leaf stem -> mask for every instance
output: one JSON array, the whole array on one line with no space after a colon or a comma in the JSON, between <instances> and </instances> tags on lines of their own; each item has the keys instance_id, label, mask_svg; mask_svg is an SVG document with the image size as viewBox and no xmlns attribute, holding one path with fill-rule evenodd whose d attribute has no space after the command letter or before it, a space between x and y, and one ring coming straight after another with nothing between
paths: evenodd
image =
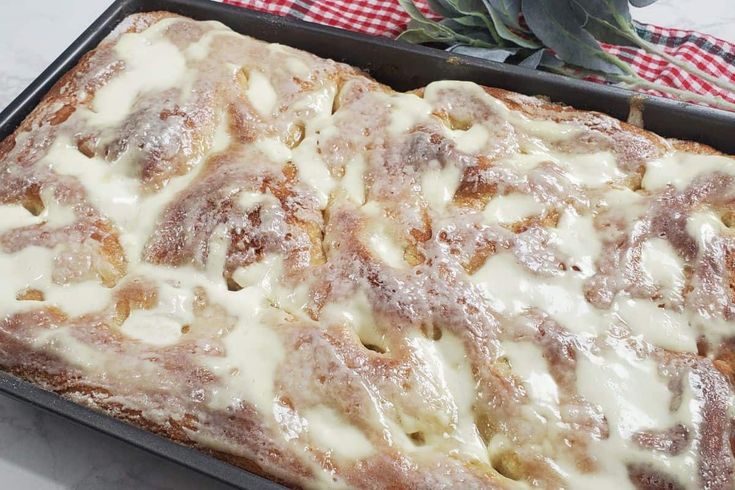
<instances>
[{"instance_id":1,"label":"leaf stem","mask_svg":"<svg viewBox=\"0 0 735 490\"><path fill-rule=\"evenodd\" d=\"M649 53L660 57L669 63L699 77L724 90L735 93L735 85L726 80L718 78L700 69L691 63L685 62L669 54L655 45L647 41L640 36L628 21L616 15L615 19L619 25L613 25L608 22L599 20L609 28L632 42L640 48Z\"/></svg>"},{"instance_id":2,"label":"leaf stem","mask_svg":"<svg viewBox=\"0 0 735 490\"><path fill-rule=\"evenodd\" d=\"M618 57L609 53L602 51L603 54L600 55L600 57L620 68L625 73L629 76L638 77L637 72L627 63L622 60Z\"/></svg>"},{"instance_id":3,"label":"leaf stem","mask_svg":"<svg viewBox=\"0 0 735 490\"><path fill-rule=\"evenodd\" d=\"M581 78L594 75L602 77L611 82L625 85L632 89L639 88L653 90L673 95L679 100L683 101L701 103L723 110L735 111L735 104L709 96L702 95L676 88L663 85L648 81L635 74L629 76L611 75L605 73L581 69L572 69L565 65L558 67L544 67L548 70L556 73L575 78Z\"/></svg>"},{"instance_id":4,"label":"leaf stem","mask_svg":"<svg viewBox=\"0 0 735 490\"><path fill-rule=\"evenodd\" d=\"M692 102L703 103L716 108L723 109L731 111L735 111L735 104L733 103L710 96L701 95L693 92L659 84L643 79L638 76L633 77L616 77L616 81L625 84L632 88L640 88L654 90L676 96L680 100Z\"/></svg>"},{"instance_id":5,"label":"leaf stem","mask_svg":"<svg viewBox=\"0 0 735 490\"><path fill-rule=\"evenodd\" d=\"M660 57L669 63L714 85L728 92L735 93L735 84L723 79L714 76L700 69L693 64L681 60L669 54L662 49L640 37L629 18L625 18L618 13L613 12L612 16L617 25L613 24L602 18L597 18L597 21L606 26L606 27L620 36L626 38L645 51Z\"/></svg>"}]
</instances>

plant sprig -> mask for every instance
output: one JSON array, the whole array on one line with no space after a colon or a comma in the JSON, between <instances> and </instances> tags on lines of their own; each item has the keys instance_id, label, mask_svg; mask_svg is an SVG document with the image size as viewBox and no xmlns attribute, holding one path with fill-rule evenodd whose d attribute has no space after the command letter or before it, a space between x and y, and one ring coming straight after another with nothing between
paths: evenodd
<instances>
[{"instance_id":1,"label":"plant sprig","mask_svg":"<svg viewBox=\"0 0 735 490\"><path fill-rule=\"evenodd\" d=\"M697 94L643 79L630 65L618 57L602 49L600 43L635 46L662 58L673 65L726 91L735 93L735 84L707 73L695 66L672 56L639 36L631 16L629 3L641 8L651 4L656 0L428 0L429 7L444 19L438 22L425 16L411 0L397 0L412 18L408 28L399 38L416 43L434 43L447 44L452 51L495 61L504 61L510 57L520 64L534 68L542 68L580 78L591 75L598 75L611 82L637 88L660 91L681 100L707 104L714 107L735 111L735 104L714 97Z\"/></svg>"}]
</instances>

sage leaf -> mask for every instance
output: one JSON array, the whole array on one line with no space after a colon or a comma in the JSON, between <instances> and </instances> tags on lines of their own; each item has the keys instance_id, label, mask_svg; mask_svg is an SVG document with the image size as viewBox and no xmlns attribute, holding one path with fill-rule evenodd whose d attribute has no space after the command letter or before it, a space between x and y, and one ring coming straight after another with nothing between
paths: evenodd
<instances>
[{"instance_id":1,"label":"sage leaf","mask_svg":"<svg viewBox=\"0 0 735 490\"><path fill-rule=\"evenodd\" d=\"M408 29L402 32L396 39L402 40L408 42L418 44L432 42L445 42L449 39L433 32L430 32L422 28L415 28L413 29Z\"/></svg>"},{"instance_id":2,"label":"sage leaf","mask_svg":"<svg viewBox=\"0 0 735 490\"><path fill-rule=\"evenodd\" d=\"M426 17L414 4L411 0L398 0L400 5L404 8L411 18L411 20L408 25L408 29L412 31L419 29L426 31L424 35L413 32L405 37L398 36L399 39L407 40L421 36L424 37L429 37L434 41L447 43L458 42L474 46L487 47L493 46L493 43L485 41L482 37L486 36L479 31L472 32L473 34L480 33L480 38L469 36L458 32L447 26Z\"/></svg>"},{"instance_id":3,"label":"sage leaf","mask_svg":"<svg viewBox=\"0 0 735 490\"><path fill-rule=\"evenodd\" d=\"M641 8L653 4L657 0L630 0L630 2L633 6Z\"/></svg>"},{"instance_id":4,"label":"sage leaf","mask_svg":"<svg viewBox=\"0 0 735 490\"><path fill-rule=\"evenodd\" d=\"M459 12L470 15L484 15L484 5L482 0L445 0L452 4Z\"/></svg>"},{"instance_id":5,"label":"sage leaf","mask_svg":"<svg viewBox=\"0 0 735 490\"><path fill-rule=\"evenodd\" d=\"M401 6L408 14L412 19L419 21L419 22L423 20L430 21L415 5L412 0L398 0L398 2Z\"/></svg>"},{"instance_id":6,"label":"sage leaf","mask_svg":"<svg viewBox=\"0 0 735 490\"><path fill-rule=\"evenodd\" d=\"M484 5L489 12L495 11L505 25L520 30L521 28L519 21L521 10L521 0L483 0Z\"/></svg>"},{"instance_id":7,"label":"sage leaf","mask_svg":"<svg viewBox=\"0 0 735 490\"><path fill-rule=\"evenodd\" d=\"M539 43L532 39L524 37L515 33L510 29L506 25L500 17L499 13L493 8L488 9L497 32L500 37L519 46L527 48L538 48L542 46Z\"/></svg>"},{"instance_id":8,"label":"sage leaf","mask_svg":"<svg viewBox=\"0 0 735 490\"><path fill-rule=\"evenodd\" d=\"M438 42L455 42L455 37L452 31L438 23L432 24L425 24L413 19L407 24L407 31L411 31L404 39L403 33L397 37L404 40L410 40L407 38L416 38L418 35L418 31L423 32L422 37L426 38L428 43L429 41Z\"/></svg>"},{"instance_id":9,"label":"sage leaf","mask_svg":"<svg viewBox=\"0 0 735 490\"><path fill-rule=\"evenodd\" d=\"M554 55L552 51L548 49L543 49L541 59L538 66L546 69L550 71L557 71L563 67L566 66L564 62ZM605 76L603 73L601 76Z\"/></svg>"},{"instance_id":10,"label":"sage leaf","mask_svg":"<svg viewBox=\"0 0 735 490\"><path fill-rule=\"evenodd\" d=\"M427 0L428 5L432 11L444 17L453 17L458 14L447 0Z\"/></svg>"},{"instance_id":11,"label":"sage leaf","mask_svg":"<svg viewBox=\"0 0 735 490\"><path fill-rule=\"evenodd\" d=\"M521 48L483 48L475 47L459 44L447 48L448 51L458 54L479 58L490 61L499 62L504 62L511 56L515 55Z\"/></svg>"},{"instance_id":12,"label":"sage leaf","mask_svg":"<svg viewBox=\"0 0 735 490\"><path fill-rule=\"evenodd\" d=\"M619 45L635 45L630 38L626 37L626 33L634 32L629 7L628 0L572 0L573 8L581 9L581 14L584 18L583 24L586 30L592 34L598 41Z\"/></svg>"},{"instance_id":13,"label":"sage leaf","mask_svg":"<svg viewBox=\"0 0 735 490\"><path fill-rule=\"evenodd\" d=\"M461 22L463 18L456 18L454 19L443 19L440 21L443 26L450 29L454 34L454 39L460 44L489 48L497 46L493 39L484 27L478 27L474 25L466 25ZM475 20L471 20L468 22L475 22ZM471 17L469 19L475 19Z\"/></svg>"},{"instance_id":14,"label":"sage leaf","mask_svg":"<svg viewBox=\"0 0 735 490\"><path fill-rule=\"evenodd\" d=\"M545 45L553 50L558 58L570 64L592 70L609 74L621 74L625 65L615 57L603 51L593 36L582 27L585 20L571 7L570 2L563 0L524 0L522 4L522 12L529 27L532 31Z\"/></svg>"},{"instance_id":15,"label":"sage leaf","mask_svg":"<svg viewBox=\"0 0 735 490\"><path fill-rule=\"evenodd\" d=\"M473 16L461 16L463 17L446 18L441 20L440 23L445 26L458 32L461 32L462 28L472 27L477 28L485 28L485 24L483 20L477 17Z\"/></svg>"},{"instance_id":16,"label":"sage leaf","mask_svg":"<svg viewBox=\"0 0 735 490\"><path fill-rule=\"evenodd\" d=\"M534 52L529 56L524 59L518 63L519 66L523 66L527 68L533 69L537 69L540 64L544 54L545 49L539 49Z\"/></svg>"},{"instance_id":17,"label":"sage leaf","mask_svg":"<svg viewBox=\"0 0 735 490\"><path fill-rule=\"evenodd\" d=\"M458 12L464 15L470 15L482 20L491 36L492 36L496 44L502 45L503 44L502 40L498 34L494 24L486 14L486 12L482 2L484 0L444 0L449 4Z\"/></svg>"}]
</instances>

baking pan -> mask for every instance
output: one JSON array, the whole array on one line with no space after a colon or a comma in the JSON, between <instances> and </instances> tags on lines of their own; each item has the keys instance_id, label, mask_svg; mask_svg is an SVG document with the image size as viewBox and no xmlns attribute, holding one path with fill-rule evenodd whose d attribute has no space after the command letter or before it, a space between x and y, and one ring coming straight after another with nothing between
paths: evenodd
<instances>
[{"instance_id":1,"label":"baking pan","mask_svg":"<svg viewBox=\"0 0 735 490\"><path fill-rule=\"evenodd\" d=\"M417 88L435 80L450 79L467 80L532 95L545 95L553 101L565 103L581 109L601 111L623 120L627 118L633 97L643 109L644 127L663 136L692 140L710 145L726 153L735 154L735 114L660 98L644 96L625 90L512 66L450 54L435 49L379 38L251 11L206 0L117 0L56 60L0 114L0 141L9 135L40 101L43 96L61 76L75 66L84 53L95 47L125 16L137 12L167 10L201 20L218 20L239 32L267 41L285 44L362 68L377 80L400 90ZM58 414L240 488L274 489L283 487L205 454L71 402L8 374L0 372L0 392Z\"/></svg>"}]
</instances>

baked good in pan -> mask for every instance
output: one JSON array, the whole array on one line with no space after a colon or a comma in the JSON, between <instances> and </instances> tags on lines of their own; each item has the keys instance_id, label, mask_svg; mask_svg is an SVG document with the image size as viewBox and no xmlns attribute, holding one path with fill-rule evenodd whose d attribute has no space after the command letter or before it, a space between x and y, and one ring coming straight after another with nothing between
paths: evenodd
<instances>
[{"instance_id":1,"label":"baked good in pan","mask_svg":"<svg viewBox=\"0 0 735 490\"><path fill-rule=\"evenodd\" d=\"M735 261L733 158L694 143L671 141L597 113L583 112L513 93L457 81L437 82L413 93L397 93L350 67L283 46L244 37L215 22L198 22L167 13L133 15L61 80L16 132L0 144L0 367L72 399L293 486L388 488L733 488L733 405Z\"/></svg>"}]
</instances>

